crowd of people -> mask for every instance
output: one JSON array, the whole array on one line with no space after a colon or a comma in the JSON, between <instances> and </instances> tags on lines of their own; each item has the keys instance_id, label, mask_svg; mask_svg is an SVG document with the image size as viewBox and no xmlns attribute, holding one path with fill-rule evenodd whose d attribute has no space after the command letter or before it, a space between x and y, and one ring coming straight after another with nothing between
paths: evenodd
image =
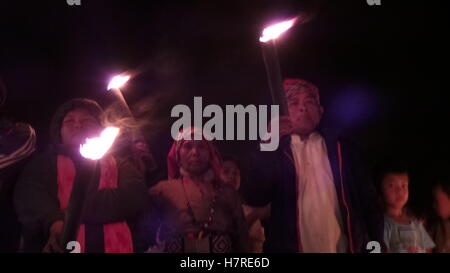
<instances>
[{"instance_id":1,"label":"crowd of people","mask_svg":"<svg viewBox=\"0 0 450 273\"><path fill-rule=\"evenodd\" d=\"M280 145L276 151L260 151L256 146L247 175L243 178L238 151L233 157L223 158L213 141L207 141L201 128L185 128L174 142L167 156L167 166L150 166L134 155L142 141L129 140L100 159L94 177L88 187L76 240L81 246L81 253L127 253L136 252L157 253L267 253L271 252L318 253L355 253L368 252L367 243L374 241L379 243L382 252L402 253L450 252L450 179L444 177L432 182L434 213L425 218L417 218L408 207L410 174L408 168L400 162L380 162L376 174L369 169L352 143L338 134L320 127L320 123L324 110L321 104L319 90L313 83L299 79L285 79L284 85L290 115L280 117ZM87 139L98 135L103 127L102 108L93 100L81 98L71 100L58 107L50 124L51 144L45 153L35 154L36 134L32 125L2 120L0 126L0 221L0 252L67 252L61 239L69 206L80 170L79 146ZM155 168L165 168L167 176L157 183L152 183ZM2 105L6 96L2 87ZM194 135L200 135L202 140L195 140Z\"/></svg>"}]
</instances>

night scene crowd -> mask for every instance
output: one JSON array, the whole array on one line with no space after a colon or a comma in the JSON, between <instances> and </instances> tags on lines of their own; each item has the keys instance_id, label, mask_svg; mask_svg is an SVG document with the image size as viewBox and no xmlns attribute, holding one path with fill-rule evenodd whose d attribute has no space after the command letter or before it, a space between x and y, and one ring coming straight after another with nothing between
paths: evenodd
<instances>
[{"instance_id":1,"label":"night scene crowd","mask_svg":"<svg viewBox=\"0 0 450 273\"><path fill-rule=\"evenodd\" d=\"M450 252L450 177L444 176L428 181L434 210L424 217L417 217L408 206L409 192L414 190L410 185L410 170L403 162L392 160L381 161L374 170L370 169L349 140L319 125L325 110L321 104L319 90L313 83L299 79L284 79L284 86L290 115L279 118L280 143L276 151L260 151L256 146L247 170L243 171L238 150L229 157L222 157L214 142L205 139L201 128L185 128L174 142L167 156L167 164L163 167L155 164L151 154L152 147L147 147L144 139L133 137L133 132L124 132L120 138L121 145L115 145L112 150L99 160L95 174L86 191L81 221L76 236L81 252L90 253L268 253L272 252L317 253L354 253L369 252L366 245L373 241L379 243L381 252L402 253ZM0 127L0 252L67 252L61 239L74 185L78 174L79 148L87 139L98 135L104 127L103 111L97 102L86 98L76 98L68 101L60 106L48 122L50 129L50 143L43 153L36 153L36 134L32 124L21 123L1 118ZM6 103L6 88L2 85L0 106ZM187 139L198 134L202 140Z\"/></svg>"}]
</instances>

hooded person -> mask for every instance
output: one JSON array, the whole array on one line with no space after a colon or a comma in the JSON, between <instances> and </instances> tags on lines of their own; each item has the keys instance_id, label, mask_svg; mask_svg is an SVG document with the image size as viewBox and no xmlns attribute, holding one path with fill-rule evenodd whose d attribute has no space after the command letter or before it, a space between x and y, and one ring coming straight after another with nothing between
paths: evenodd
<instances>
[{"instance_id":1,"label":"hooded person","mask_svg":"<svg viewBox=\"0 0 450 273\"><path fill-rule=\"evenodd\" d=\"M246 252L248 248L248 232L240 198L236 191L230 186L220 182L221 161L219 153L212 142L204 139L201 129L189 128L180 133L179 137L173 144L167 158L169 180L160 182L149 190L150 195L160 219L160 223L156 240L161 246L162 252L181 253L213 253ZM202 140L195 140L195 135Z\"/></svg>"},{"instance_id":2,"label":"hooded person","mask_svg":"<svg viewBox=\"0 0 450 273\"><path fill-rule=\"evenodd\" d=\"M23 228L23 252L64 252L67 247L61 245L60 238L71 195L78 169L77 160L82 160L79 153L80 144L84 143L86 139L97 136L103 130L101 121L102 109L95 101L87 99L73 99L60 106L52 120L50 132L52 143L46 152L37 156L27 165L18 182L15 193L15 207ZM126 253L133 252L133 245L132 234L127 222L139 214L148 200L146 189L141 173L129 162L114 157L111 153L107 153L98 162L94 178L88 186L82 218L77 237L82 252L93 253Z\"/></svg>"},{"instance_id":3,"label":"hooded person","mask_svg":"<svg viewBox=\"0 0 450 273\"><path fill-rule=\"evenodd\" d=\"M13 205L13 192L16 182L21 171L35 150L36 136L34 129L29 124L18 122L14 122L5 118L1 118L0 121L0 221L3 223L0 226L0 252L17 252L19 247L20 237L20 226ZM6 88L0 78L0 108L6 100Z\"/></svg>"}]
</instances>

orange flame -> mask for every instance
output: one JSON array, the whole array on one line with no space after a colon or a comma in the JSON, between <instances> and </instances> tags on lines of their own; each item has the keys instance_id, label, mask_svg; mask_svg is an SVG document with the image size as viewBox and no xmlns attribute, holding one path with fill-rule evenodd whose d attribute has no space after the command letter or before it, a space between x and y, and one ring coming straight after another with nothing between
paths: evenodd
<instances>
[{"instance_id":1,"label":"orange flame","mask_svg":"<svg viewBox=\"0 0 450 273\"><path fill-rule=\"evenodd\" d=\"M124 76L120 75L116 75L118 76L113 77L109 83L107 88L108 90L113 89L117 89L123 86L130 78L130 76L126 75Z\"/></svg>"},{"instance_id":2,"label":"orange flame","mask_svg":"<svg viewBox=\"0 0 450 273\"><path fill-rule=\"evenodd\" d=\"M259 40L260 42L264 42L265 43L271 40L276 39L282 34L292 27L295 23L297 21L297 17L295 17L295 18L278 23L275 24L265 28L263 31L262 35Z\"/></svg>"},{"instance_id":3,"label":"orange flame","mask_svg":"<svg viewBox=\"0 0 450 273\"><path fill-rule=\"evenodd\" d=\"M116 127L106 127L102 132L100 136L95 138L87 139L85 144L80 145L80 153L83 157L88 159L97 160L103 157L110 148L114 142L119 133L120 129Z\"/></svg>"}]
</instances>

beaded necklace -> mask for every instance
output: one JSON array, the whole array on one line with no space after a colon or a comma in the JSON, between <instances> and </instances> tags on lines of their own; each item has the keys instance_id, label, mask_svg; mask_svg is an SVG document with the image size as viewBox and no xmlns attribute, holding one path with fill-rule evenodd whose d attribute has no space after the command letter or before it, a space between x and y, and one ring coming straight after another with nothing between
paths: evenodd
<instances>
[{"instance_id":1,"label":"beaded necklace","mask_svg":"<svg viewBox=\"0 0 450 273\"><path fill-rule=\"evenodd\" d=\"M201 237L207 228L210 227L214 220L215 208L217 193L217 187L213 187L213 195L212 199L210 203L209 214L206 221L202 222L198 221L195 215L188 197L185 186L184 177L182 179L182 185L185 198L187 202L188 212L188 213L192 218L193 219L195 224L199 226L201 226L201 230L199 233L198 238L202 238ZM200 190L203 195L203 192L200 188Z\"/></svg>"}]
</instances>

